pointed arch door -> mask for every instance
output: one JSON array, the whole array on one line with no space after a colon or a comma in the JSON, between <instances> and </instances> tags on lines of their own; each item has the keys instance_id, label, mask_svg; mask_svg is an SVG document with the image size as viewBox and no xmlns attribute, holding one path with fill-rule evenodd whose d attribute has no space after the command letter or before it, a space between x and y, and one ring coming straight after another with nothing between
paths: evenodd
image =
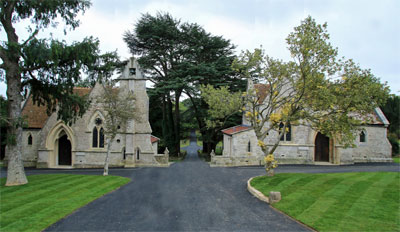
<instances>
[{"instance_id":1,"label":"pointed arch door","mask_svg":"<svg viewBox=\"0 0 400 232\"><path fill-rule=\"evenodd\" d=\"M68 136L65 134L59 138L58 143L58 165L72 165L71 148L71 143L68 139Z\"/></svg>"},{"instance_id":2,"label":"pointed arch door","mask_svg":"<svg viewBox=\"0 0 400 232\"><path fill-rule=\"evenodd\" d=\"M315 142L315 161L318 162L329 162L329 148L330 142L328 137L324 135L319 132L316 137Z\"/></svg>"}]
</instances>

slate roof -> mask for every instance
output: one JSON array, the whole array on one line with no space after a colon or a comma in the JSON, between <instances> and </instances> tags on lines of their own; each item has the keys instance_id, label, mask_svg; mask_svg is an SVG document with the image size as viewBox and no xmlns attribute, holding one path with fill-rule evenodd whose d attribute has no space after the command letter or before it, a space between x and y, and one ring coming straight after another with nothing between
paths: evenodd
<instances>
[{"instance_id":1,"label":"slate roof","mask_svg":"<svg viewBox=\"0 0 400 232\"><path fill-rule=\"evenodd\" d=\"M376 109L375 107L374 113L373 115L375 116L375 120L374 120L373 124L378 125L389 125L390 123L387 119L382 111L378 106Z\"/></svg>"}]
</instances>

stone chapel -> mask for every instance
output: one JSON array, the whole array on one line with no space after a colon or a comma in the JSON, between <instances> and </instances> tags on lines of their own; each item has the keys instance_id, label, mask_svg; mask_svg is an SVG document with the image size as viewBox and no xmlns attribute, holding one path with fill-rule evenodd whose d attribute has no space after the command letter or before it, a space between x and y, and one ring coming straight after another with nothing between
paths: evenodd
<instances>
[{"instance_id":1,"label":"stone chapel","mask_svg":"<svg viewBox=\"0 0 400 232\"><path fill-rule=\"evenodd\" d=\"M23 105L22 114L27 120L27 127L23 129L22 154L25 167L50 168L87 168L104 167L106 152L105 136L103 127L105 120L101 104L96 103L96 99L104 92L103 86L98 83L92 88L75 88L74 92L80 96L87 95L91 101L91 105L82 117L77 119L70 127L62 121L57 119L57 112L52 113L49 117L46 113L46 107L34 105L30 95ZM168 166L168 154L157 154L158 138L151 135L152 131L148 120L149 114L149 100L146 91L146 81L136 60L131 57L118 80L120 91L132 91L135 98L135 107L138 111L139 118L130 120L117 136L111 146L111 152L109 163L110 167Z\"/></svg>"},{"instance_id":2,"label":"stone chapel","mask_svg":"<svg viewBox=\"0 0 400 232\"><path fill-rule=\"evenodd\" d=\"M376 108L371 114L373 119L371 123L361 126L356 141L353 143L357 146L353 148L345 148L334 139L330 138L306 125L288 125L288 132L281 137L279 145L274 155L279 164L333 164L337 165L348 164L352 164L362 162L392 162L391 153L391 145L387 138L387 130L389 123L380 108ZM249 121L243 116L241 125L222 130L223 136L223 151L221 156L212 155L211 160L211 166L233 166L256 165L264 165L263 153L258 145L258 141ZM259 97L264 102L267 96L268 86L264 84L254 84L249 80L247 89L255 88L260 96ZM272 131L266 138L264 142L267 146L272 146L278 137L278 132Z\"/></svg>"}]
</instances>

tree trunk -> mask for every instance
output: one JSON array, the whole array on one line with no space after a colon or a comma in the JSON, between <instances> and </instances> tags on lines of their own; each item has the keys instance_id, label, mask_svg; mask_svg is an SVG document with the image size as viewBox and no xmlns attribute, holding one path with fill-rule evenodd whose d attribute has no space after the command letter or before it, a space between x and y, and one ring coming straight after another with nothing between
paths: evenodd
<instances>
[{"instance_id":1,"label":"tree trunk","mask_svg":"<svg viewBox=\"0 0 400 232\"><path fill-rule=\"evenodd\" d=\"M182 91L180 90L176 91L175 92L175 125L174 123L175 129L175 148L178 154L180 153L180 114L179 101Z\"/></svg>"},{"instance_id":2,"label":"tree trunk","mask_svg":"<svg viewBox=\"0 0 400 232\"><path fill-rule=\"evenodd\" d=\"M2 9L5 13L0 20L7 35L8 43L13 46L9 46L7 52L3 51L1 53L1 58L5 67L7 87L8 109L8 114L10 122L8 126L8 145L6 149L7 156L9 160L8 162L6 186L22 185L28 183L24 170L22 155L22 136L21 113L21 105L22 101L21 90L21 74L19 68L20 50L19 46L14 46L18 44L18 37L12 24L12 20L13 10L16 2L11 1L6 5L6 9Z\"/></svg>"},{"instance_id":3,"label":"tree trunk","mask_svg":"<svg viewBox=\"0 0 400 232\"><path fill-rule=\"evenodd\" d=\"M168 141L167 143L168 135L168 123L167 116L166 98L167 97L163 96L162 101L162 132L163 138L165 141L164 143L167 148L168 145Z\"/></svg>"},{"instance_id":4,"label":"tree trunk","mask_svg":"<svg viewBox=\"0 0 400 232\"><path fill-rule=\"evenodd\" d=\"M206 130L201 133L202 134L203 142L203 153L209 154L211 152L210 148L211 150L211 145L209 141L209 137L208 130Z\"/></svg>"},{"instance_id":5,"label":"tree trunk","mask_svg":"<svg viewBox=\"0 0 400 232\"><path fill-rule=\"evenodd\" d=\"M274 174L274 169L271 169L267 171L267 176L270 177L274 176L275 172Z\"/></svg>"},{"instance_id":6,"label":"tree trunk","mask_svg":"<svg viewBox=\"0 0 400 232\"><path fill-rule=\"evenodd\" d=\"M167 122L168 128L168 144L170 152L174 156L176 156L178 151L176 150L175 141L176 141L175 136L176 132L175 131L173 113L173 108L171 98L168 94L167 96L167 112L168 124Z\"/></svg>"},{"instance_id":7,"label":"tree trunk","mask_svg":"<svg viewBox=\"0 0 400 232\"><path fill-rule=\"evenodd\" d=\"M196 121L197 119L199 129L203 139L203 147L202 146L203 153L206 152L207 148L207 144L206 141L204 141L205 138L207 138L205 132L206 134L205 128L205 124L203 119L200 115L200 113L197 107L194 98L190 95L192 94L186 93L189 97L193 106L195 113Z\"/></svg>"},{"instance_id":8,"label":"tree trunk","mask_svg":"<svg viewBox=\"0 0 400 232\"><path fill-rule=\"evenodd\" d=\"M108 138L107 141L107 152L105 160L104 169L103 176L107 176L108 175L109 159L110 154L111 146L112 139Z\"/></svg>"},{"instance_id":9,"label":"tree trunk","mask_svg":"<svg viewBox=\"0 0 400 232\"><path fill-rule=\"evenodd\" d=\"M9 63L6 72L7 88L8 108L9 118L10 122L7 133L10 138L6 150L8 159L7 176L6 186L11 186L27 184L28 182L25 174L22 157L22 141L21 108L22 99L21 92L21 78L20 73L18 70L18 59L16 62Z\"/></svg>"},{"instance_id":10,"label":"tree trunk","mask_svg":"<svg viewBox=\"0 0 400 232\"><path fill-rule=\"evenodd\" d=\"M172 146L173 144L174 139L173 134L173 125L170 125L174 123L173 122L172 118L172 113L170 112L171 106L169 105L169 101L167 101L168 97L169 96L165 95L163 96L162 109L163 117L162 126L164 143L165 147L167 147L173 152L171 152L173 155L174 146Z\"/></svg>"},{"instance_id":11,"label":"tree trunk","mask_svg":"<svg viewBox=\"0 0 400 232\"><path fill-rule=\"evenodd\" d=\"M203 140L203 152L209 154L213 149L215 152L216 148L216 143L214 142L204 142Z\"/></svg>"}]
</instances>

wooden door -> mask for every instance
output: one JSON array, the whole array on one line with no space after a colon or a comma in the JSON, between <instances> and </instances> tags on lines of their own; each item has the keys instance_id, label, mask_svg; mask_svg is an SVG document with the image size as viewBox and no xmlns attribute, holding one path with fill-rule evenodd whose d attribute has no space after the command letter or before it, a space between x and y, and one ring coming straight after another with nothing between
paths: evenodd
<instances>
[{"instance_id":1,"label":"wooden door","mask_svg":"<svg viewBox=\"0 0 400 232\"><path fill-rule=\"evenodd\" d=\"M320 133L318 133L315 140L315 161L329 162L329 138L326 136Z\"/></svg>"}]
</instances>

